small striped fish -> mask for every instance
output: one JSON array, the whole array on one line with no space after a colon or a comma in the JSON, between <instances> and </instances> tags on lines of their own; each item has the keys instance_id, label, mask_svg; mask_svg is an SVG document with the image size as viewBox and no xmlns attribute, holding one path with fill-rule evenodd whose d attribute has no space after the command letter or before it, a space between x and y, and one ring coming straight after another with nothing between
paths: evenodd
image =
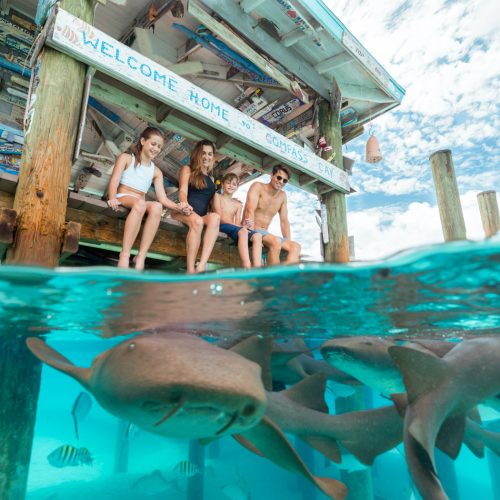
<instances>
[{"instance_id":1,"label":"small striped fish","mask_svg":"<svg viewBox=\"0 0 500 500\"><path fill-rule=\"evenodd\" d=\"M199 473L200 471L197 465L188 460L184 460L179 462L174 468L174 471L181 476L186 477L191 477Z\"/></svg>"},{"instance_id":2,"label":"small striped fish","mask_svg":"<svg viewBox=\"0 0 500 500\"><path fill-rule=\"evenodd\" d=\"M62 445L50 453L47 457L48 462L55 467L62 468L68 466L92 465L93 459L88 449L86 448L77 448L71 445Z\"/></svg>"}]
</instances>

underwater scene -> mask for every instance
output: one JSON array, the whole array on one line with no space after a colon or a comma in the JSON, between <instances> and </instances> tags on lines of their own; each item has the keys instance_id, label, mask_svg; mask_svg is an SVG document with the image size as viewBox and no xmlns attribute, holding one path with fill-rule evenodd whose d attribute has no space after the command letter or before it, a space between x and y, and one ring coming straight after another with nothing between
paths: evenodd
<instances>
[{"instance_id":1,"label":"underwater scene","mask_svg":"<svg viewBox=\"0 0 500 500\"><path fill-rule=\"evenodd\" d=\"M326 498L359 500L460 499L500 500L500 239L483 242L456 242L402 252L382 261L341 265L320 263L246 271L225 270L194 276L99 267L48 269L0 266L0 313L2 328L0 372L10 413L0 412L0 434L4 443L32 442L29 464L3 464L0 487L27 473L27 500L177 499L182 500L321 500ZM15 489L5 487L7 500L16 499ZM29 432L30 412L37 417Z\"/></svg>"}]
</instances>

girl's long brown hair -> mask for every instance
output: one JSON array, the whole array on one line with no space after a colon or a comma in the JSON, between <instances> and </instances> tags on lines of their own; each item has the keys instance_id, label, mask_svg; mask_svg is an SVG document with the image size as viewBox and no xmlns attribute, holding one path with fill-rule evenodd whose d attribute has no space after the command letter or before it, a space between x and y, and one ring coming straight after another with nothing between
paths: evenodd
<instances>
[{"instance_id":1,"label":"girl's long brown hair","mask_svg":"<svg viewBox=\"0 0 500 500\"><path fill-rule=\"evenodd\" d=\"M128 151L129 153L134 155L136 161L134 166L137 167L141 162L141 154L143 146L142 147L141 140L143 137L146 142L152 136L156 135L164 139L162 132L158 129L154 127L147 127L142 133L138 140L135 144L131 145Z\"/></svg>"},{"instance_id":2,"label":"girl's long brown hair","mask_svg":"<svg viewBox=\"0 0 500 500\"><path fill-rule=\"evenodd\" d=\"M197 142L190 156L190 164L191 172L189 182L190 186L191 185L197 189L202 189L208 187L202 171L202 160L203 146L208 146L212 147L213 152L214 156L216 152L216 146L210 141L206 139Z\"/></svg>"}]
</instances>

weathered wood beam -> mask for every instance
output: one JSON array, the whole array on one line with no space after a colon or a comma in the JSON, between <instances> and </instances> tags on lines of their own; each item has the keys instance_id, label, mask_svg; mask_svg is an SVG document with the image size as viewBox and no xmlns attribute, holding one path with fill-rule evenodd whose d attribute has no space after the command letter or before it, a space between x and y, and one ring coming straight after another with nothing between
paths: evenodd
<instances>
[{"instance_id":1,"label":"weathered wood beam","mask_svg":"<svg viewBox=\"0 0 500 500\"><path fill-rule=\"evenodd\" d=\"M353 62L354 60L351 55L346 52L337 55L329 58L318 63L314 65L315 70L320 74L323 74L334 69L349 63Z\"/></svg>"},{"instance_id":2,"label":"weathered wood beam","mask_svg":"<svg viewBox=\"0 0 500 500\"><path fill-rule=\"evenodd\" d=\"M16 211L10 208L0 208L0 260L3 259L6 249L13 243L14 239L16 225L17 213Z\"/></svg>"},{"instance_id":3,"label":"weathered wood beam","mask_svg":"<svg viewBox=\"0 0 500 500\"><path fill-rule=\"evenodd\" d=\"M266 47L266 51L274 60L279 61L282 66L286 68L323 97L328 100L330 99L329 91L331 87L331 83L325 78L317 73L312 65L303 58L298 56L296 52L286 47L263 30L260 26L256 25L255 19L244 12L237 3L224 0L203 0L203 4L210 8L223 18L233 27L244 36L251 40L255 41L256 45Z\"/></svg>"},{"instance_id":4,"label":"weathered wood beam","mask_svg":"<svg viewBox=\"0 0 500 500\"><path fill-rule=\"evenodd\" d=\"M290 47L292 46L299 41L304 39L308 37L307 33L299 28L297 28L284 35L281 39L281 41L285 47Z\"/></svg>"},{"instance_id":5,"label":"weathered wood beam","mask_svg":"<svg viewBox=\"0 0 500 500\"><path fill-rule=\"evenodd\" d=\"M351 128L344 133L343 132L342 139L342 143L344 144L363 134L365 129L363 125L359 125L361 126L354 126L351 130Z\"/></svg>"},{"instance_id":6,"label":"weathered wood beam","mask_svg":"<svg viewBox=\"0 0 500 500\"><path fill-rule=\"evenodd\" d=\"M249 13L256 9L257 8L262 4L263 4L265 0L243 0L239 3L242 9L245 13Z\"/></svg>"},{"instance_id":7,"label":"weathered wood beam","mask_svg":"<svg viewBox=\"0 0 500 500\"><path fill-rule=\"evenodd\" d=\"M80 239L81 244L104 245L116 248L121 248L123 236L124 219L119 219L96 213L87 212L82 210L68 208L67 217L73 221L81 224ZM160 228L150 248L150 252L162 255L177 256L185 256L185 250L186 236L185 231L181 232L178 230L166 230ZM224 265L230 267L240 265L237 247L226 242L217 242L211 255L210 262ZM140 241L140 234L137 240Z\"/></svg>"},{"instance_id":8,"label":"weathered wood beam","mask_svg":"<svg viewBox=\"0 0 500 500\"><path fill-rule=\"evenodd\" d=\"M316 182L317 179L306 174L300 174L299 177L299 183L301 187L304 187L313 183Z\"/></svg>"},{"instance_id":9,"label":"weathered wood beam","mask_svg":"<svg viewBox=\"0 0 500 500\"><path fill-rule=\"evenodd\" d=\"M267 60L254 50L238 36L221 23L217 21L204 10L193 0L188 3L188 11L196 18L219 37L232 48L251 61L265 73L277 81L293 94L295 94L297 84L292 81Z\"/></svg>"},{"instance_id":10,"label":"weathered wood beam","mask_svg":"<svg viewBox=\"0 0 500 500\"><path fill-rule=\"evenodd\" d=\"M219 150L225 146L226 145L234 141L234 138L226 134L220 134L217 138L215 142L217 150Z\"/></svg>"},{"instance_id":11,"label":"weathered wood beam","mask_svg":"<svg viewBox=\"0 0 500 500\"><path fill-rule=\"evenodd\" d=\"M339 85L341 89L343 98L353 99L363 101L367 101L373 103L391 103L395 102L394 98L389 96L380 90L376 88L369 88L364 86L349 84L344 82L338 81Z\"/></svg>"},{"instance_id":12,"label":"weathered wood beam","mask_svg":"<svg viewBox=\"0 0 500 500\"><path fill-rule=\"evenodd\" d=\"M81 228L81 224L71 221L66 223L64 230L64 234L60 257L59 264L63 262L68 257L73 254L75 254L78 250L79 245Z\"/></svg>"},{"instance_id":13,"label":"weathered wood beam","mask_svg":"<svg viewBox=\"0 0 500 500\"><path fill-rule=\"evenodd\" d=\"M156 111L156 120L159 124L165 121L165 120L168 116L173 110L173 108L172 107L165 104L160 104Z\"/></svg>"}]
</instances>

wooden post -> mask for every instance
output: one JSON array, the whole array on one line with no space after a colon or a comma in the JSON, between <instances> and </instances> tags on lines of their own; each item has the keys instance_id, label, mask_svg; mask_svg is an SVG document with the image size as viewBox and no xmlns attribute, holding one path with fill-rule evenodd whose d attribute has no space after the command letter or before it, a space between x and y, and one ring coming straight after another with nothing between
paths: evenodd
<instances>
[{"instance_id":1,"label":"wooden post","mask_svg":"<svg viewBox=\"0 0 500 500\"><path fill-rule=\"evenodd\" d=\"M196 440L191 440L189 443L189 461L198 467L199 473L188 478L188 483L186 496L186 500L203 500L204 496L205 452L205 448Z\"/></svg>"},{"instance_id":2,"label":"wooden post","mask_svg":"<svg viewBox=\"0 0 500 500\"><path fill-rule=\"evenodd\" d=\"M347 500L373 500L373 491L371 469L350 472L345 470L341 470L341 480L345 483L348 488L349 492ZM337 397L335 401L335 406L336 414L346 413L365 409L365 399L364 388L356 390L353 395L346 397Z\"/></svg>"},{"instance_id":3,"label":"wooden post","mask_svg":"<svg viewBox=\"0 0 500 500\"><path fill-rule=\"evenodd\" d=\"M482 224L483 226L486 238L489 238L495 235L500 229L500 221L499 210L497 201L496 192L492 190L482 192L477 195Z\"/></svg>"},{"instance_id":4,"label":"wooden post","mask_svg":"<svg viewBox=\"0 0 500 500\"><path fill-rule=\"evenodd\" d=\"M430 157L430 161L435 187L443 234L445 241L462 240L466 239L466 230L458 190L452 158L451 150L441 150L433 153Z\"/></svg>"},{"instance_id":5,"label":"wooden post","mask_svg":"<svg viewBox=\"0 0 500 500\"><path fill-rule=\"evenodd\" d=\"M18 212L18 227L14 244L7 252L6 262L10 264L29 264L50 267L57 266L62 245L73 152L74 151L83 92L86 66L70 57L45 46L32 71L32 92L28 109L29 121L25 136L19 180L13 208ZM87 22L92 22L94 4L94 0L62 0L60 7Z\"/></svg>"},{"instance_id":6,"label":"wooden post","mask_svg":"<svg viewBox=\"0 0 500 500\"><path fill-rule=\"evenodd\" d=\"M0 352L0 494L1 500L22 500L25 496L32 445L41 374L41 362L30 353L24 343L24 339L20 339L12 332L3 332L1 340L2 346Z\"/></svg>"},{"instance_id":7,"label":"wooden post","mask_svg":"<svg viewBox=\"0 0 500 500\"><path fill-rule=\"evenodd\" d=\"M333 262L344 263L349 262L349 249L347 223L345 194L339 191L334 190L322 195L322 201L327 209L328 231L329 239L328 243L324 244L324 260L327 262ZM325 137L327 144L332 145L332 149L330 161L340 168L343 168L342 151L342 136L340 118L333 113L329 102L324 101L319 104L319 125L320 135Z\"/></svg>"}]
</instances>

